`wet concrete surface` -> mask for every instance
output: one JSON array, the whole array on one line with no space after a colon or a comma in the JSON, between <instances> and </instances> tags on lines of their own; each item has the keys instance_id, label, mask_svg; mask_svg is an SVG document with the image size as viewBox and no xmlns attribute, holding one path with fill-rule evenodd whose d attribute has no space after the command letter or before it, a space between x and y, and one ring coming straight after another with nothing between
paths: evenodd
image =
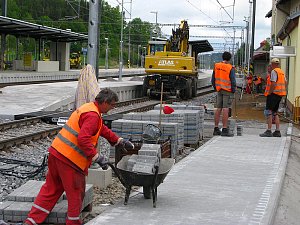
<instances>
[{"instance_id":1,"label":"wet concrete surface","mask_svg":"<svg viewBox=\"0 0 300 225\"><path fill-rule=\"evenodd\" d=\"M232 105L232 117L238 120L256 120L261 122L265 122L266 120L263 113L265 106L266 97L262 95L250 94L243 94L241 98L240 92L239 92L235 94L235 99Z\"/></svg>"}]
</instances>

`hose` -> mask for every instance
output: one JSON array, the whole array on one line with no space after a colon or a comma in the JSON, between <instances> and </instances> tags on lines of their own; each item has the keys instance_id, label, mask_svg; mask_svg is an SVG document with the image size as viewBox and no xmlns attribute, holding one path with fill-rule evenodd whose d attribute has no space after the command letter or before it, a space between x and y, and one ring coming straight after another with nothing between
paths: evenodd
<instances>
[{"instance_id":1,"label":"hose","mask_svg":"<svg viewBox=\"0 0 300 225\"><path fill-rule=\"evenodd\" d=\"M7 168L1 168L0 166L0 174L2 174L6 176L12 176L23 179L31 178L35 176L44 171L47 165L47 154L46 154L43 159L42 163L40 165L31 163L31 162L20 160L12 159L8 158L0 157L0 162L5 165L16 165L15 167ZM29 170L21 167L31 167L35 169L33 170Z\"/></svg>"}]
</instances>

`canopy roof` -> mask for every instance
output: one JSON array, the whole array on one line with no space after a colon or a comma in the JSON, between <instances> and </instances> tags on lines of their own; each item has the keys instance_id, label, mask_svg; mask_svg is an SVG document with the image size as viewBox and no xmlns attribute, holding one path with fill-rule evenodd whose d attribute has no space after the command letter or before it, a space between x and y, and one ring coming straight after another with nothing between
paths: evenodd
<instances>
[{"instance_id":1,"label":"canopy roof","mask_svg":"<svg viewBox=\"0 0 300 225\"><path fill-rule=\"evenodd\" d=\"M212 46L211 45L208 40L196 40L194 41L189 41L189 44L193 45L192 46L193 51L197 52L195 53L197 54L199 53L212 51L214 50Z\"/></svg>"},{"instance_id":2,"label":"canopy roof","mask_svg":"<svg viewBox=\"0 0 300 225\"><path fill-rule=\"evenodd\" d=\"M86 35L66 30L49 27L37 24L26 22L24 21L11 18L2 16L0 16L0 34L8 34L21 37L30 37L38 39L45 39L53 41L62 42L72 42L79 41L88 40L88 35Z\"/></svg>"}]
</instances>

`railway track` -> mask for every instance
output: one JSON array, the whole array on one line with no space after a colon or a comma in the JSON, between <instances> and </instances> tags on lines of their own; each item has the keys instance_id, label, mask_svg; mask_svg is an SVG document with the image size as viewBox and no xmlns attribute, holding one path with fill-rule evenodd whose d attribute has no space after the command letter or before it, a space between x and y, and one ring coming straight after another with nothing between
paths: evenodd
<instances>
[{"instance_id":1,"label":"railway track","mask_svg":"<svg viewBox=\"0 0 300 225\"><path fill-rule=\"evenodd\" d=\"M59 113L52 114L48 114L36 117L28 118L20 120L11 121L9 122L0 124L0 150L8 149L13 146L15 146L32 141L41 139L46 137L55 135L61 130L61 126L50 124L43 122L43 118L51 116L54 116ZM146 111L154 108L155 105L159 103L159 101L151 100L148 98L139 98L131 101L128 101L117 103L116 107L109 115L122 114L130 112L137 112ZM105 121L105 118L108 115L104 115L103 117Z\"/></svg>"},{"instance_id":2,"label":"railway track","mask_svg":"<svg viewBox=\"0 0 300 225\"><path fill-rule=\"evenodd\" d=\"M46 137L55 135L61 130L61 126L50 124L45 123L45 117L55 117L55 116L63 113L58 111L57 113L41 115L41 116L12 121L0 124L0 150L8 149L11 147L37 140L42 139ZM111 110L109 114L103 116L104 122L107 117L113 116L119 114L123 114L131 112L140 112L147 111L153 109L155 105L159 104L160 100L152 100L147 97L145 97L117 103L116 108ZM213 89L210 87L203 87L197 91L197 96L202 96L213 92ZM171 103L174 101L181 101L175 98L173 99L166 99L165 103ZM70 115L72 113L67 110L66 114Z\"/></svg>"}]
</instances>

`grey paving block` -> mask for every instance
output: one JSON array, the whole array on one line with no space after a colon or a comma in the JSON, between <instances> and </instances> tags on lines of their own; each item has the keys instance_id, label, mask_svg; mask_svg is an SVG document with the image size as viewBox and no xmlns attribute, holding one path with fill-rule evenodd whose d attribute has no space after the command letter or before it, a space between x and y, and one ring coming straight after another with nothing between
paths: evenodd
<instances>
[{"instance_id":1,"label":"grey paving block","mask_svg":"<svg viewBox=\"0 0 300 225\"><path fill-rule=\"evenodd\" d=\"M8 195L8 199L9 201L28 202L33 202L39 192L41 188L44 183L44 181L42 181L30 180L18 188Z\"/></svg>"},{"instance_id":2,"label":"grey paving block","mask_svg":"<svg viewBox=\"0 0 300 225\"><path fill-rule=\"evenodd\" d=\"M5 202L0 202L0 215L3 215L3 211L12 204L15 202L12 201L3 201Z\"/></svg>"}]
</instances>

